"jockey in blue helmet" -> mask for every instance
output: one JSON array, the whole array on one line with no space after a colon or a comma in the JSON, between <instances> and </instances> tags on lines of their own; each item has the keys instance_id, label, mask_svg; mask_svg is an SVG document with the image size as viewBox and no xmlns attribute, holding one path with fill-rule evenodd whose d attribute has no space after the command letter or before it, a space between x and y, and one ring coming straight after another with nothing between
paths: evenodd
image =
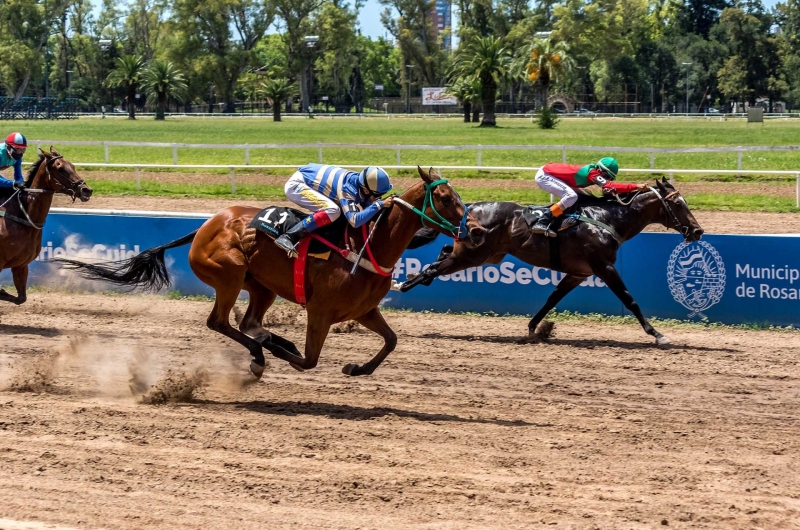
<instances>
[{"instance_id":1,"label":"jockey in blue helmet","mask_svg":"<svg viewBox=\"0 0 800 530\"><path fill-rule=\"evenodd\" d=\"M0 176L0 188L10 188L15 187L20 188L24 187L24 177L22 171L22 159L27 148L27 139L20 133L14 132L8 135L0 151L0 170L4 170L10 167L14 166L14 180L7 179Z\"/></svg>"},{"instance_id":2,"label":"jockey in blue helmet","mask_svg":"<svg viewBox=\"0 0 800 530\"><path fill-rule=\"evenodd\" d=\"M284 189L288 198L297 205L313 212L300 223L275 240L276 245L287 251L290 257L298 257L295 247L299 241L312 232L335 221L343 211L347 220L353 228L358 228L371 220L383 208L389 208L392 204L393 197L381 198L393 188L387 171L379 167L370 166L358 173L335 166L312 163L300 167L287 182Z\"/></svg>"}]
</instances>

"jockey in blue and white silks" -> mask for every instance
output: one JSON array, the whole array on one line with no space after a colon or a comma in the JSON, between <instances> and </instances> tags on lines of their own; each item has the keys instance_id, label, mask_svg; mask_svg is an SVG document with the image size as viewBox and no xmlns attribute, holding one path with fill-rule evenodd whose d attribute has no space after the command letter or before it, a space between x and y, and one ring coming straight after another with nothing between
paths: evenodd
<instances>
[{"instance_id":1,"label":"jockey in blue and white silks","mask_svg":"<svg viewBox=\"0 0 800 530\"><path fill-rule=\"evenodd\" d=\"M360 227L371 220L381 209L391 207L392 197L381 201L381 197L393 188L387 172L379 167L369 166L359 173L335 166L312 163L300 167L287 182L284 189L288 198L297 205L314 213L274 241L277 245L287 251L290 257L297 257L296 244L310 233L335 221L343 211L348 222L355 228Z\"/></svg>"},{"instance_id":2,"label":"jockey in blue and white silks","mask_svg":"<svg viewBox=\"0 0 800 530\"><path fill-rule=\"evenodd\" d=\"M13 166L14 170L14 180L10 180L0 176L0 188L24 187L24 177L22 171L22 159L27 147L27 141L23 135L17 132L8 135L0 150L0 170L4 170Z\"/></svg>"}]
</instances>

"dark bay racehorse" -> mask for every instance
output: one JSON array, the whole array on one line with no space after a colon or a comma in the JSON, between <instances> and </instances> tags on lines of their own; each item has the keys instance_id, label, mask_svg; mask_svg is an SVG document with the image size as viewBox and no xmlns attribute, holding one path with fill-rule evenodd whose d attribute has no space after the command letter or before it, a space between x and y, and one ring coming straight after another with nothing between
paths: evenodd
<instances>
[{"instance_id":1,"label":"dark bay racehorse","mask_svg":"<svg viewBox=\"0 0 800 530\"><path fill-rule=\"evenodd\" d=\"M396 346L396 336L384 319L378 306L391 287L391 277L359 269L354 275L350 274L352 263L333 251L329 260L311 259L307 263L306 290L308 320L304 355L299 352L293 343L262 328L264 314L278 296L296 302L293 269L295 263L265 235L247 226L260 210L252 207L231 207L223 210L204 223L200 229L170 243L150 249L131 259L109 264L91 264L62 260L88 278L106 280L117 284L157 289L170 283L164 260L164 250L192 243L189 253L190 265L197 277L217 292L214 307L207 321L208 327L245 346L252 356L251 371L259 378L266 367L262 347L299 369L315 368L330 326L341 321L355 320L384 338L385 345L376 356L364 365L347 364L342 371L349 375L370 375ZM376 223L370 245L375 262L390 271L418 230L432 223L437 232L464 238L463 246L482 243L484 230L467 211L458 195L444 179L418 168L422 180L395 199L392 208ZM242 289L250 294L248 307L237 330L230 323L230 313ZM361 248L365 240L358 231L350 230L352 237L351 248Z\"/></svg>"},{"instance_id":2,"label":"dark bay racehorse","mask_svg":"<svg viewBox=\"0 0 800 530\"><path fill-rule=\"evenodd\" d=\"M42 229L51 206L54 193L66 194L85 202L91 197L92 191L78 175L74 166L51 147L50 153L39 150L39 158L31 167L25 184L27 189L4 191L0 198L0 269L12 269L13 282L17 292L16 297L0 288L0 300L20 305L26 301L26 291L29 265L41 252Z\"/></svg>"},{"instance_id":3,"label":"dark bay racehorse","mask_svg":"<svg viewBox=\"0 0 800 530\"><path fill-rule=\"evenodd\" d=\"M684 199L670 183L663 179L648 191L635 193L626 201L583 196L578 204L580 213L610 227L616 234L603 227L581 222L559 233L555 239L533 234L522 215L525 207L511 202L489 203L477 203L470 205L469 212L487 231L484 243L474 249L456 242L454 247L445 246L437 260L417 276L401 284L400 290L405 292L419 284L430 285L434 278L480 265L501 263L505 255L510 254L529 264L566 273L544 305L528 324L528 340L535 341L537 327L551 309L589 276L593 274L600 278L638 319L646 333L655 337L659 345L669 344L669 339L654 329L646 319L622 280L615 266L617 251L621 243L634 237L650 224L660 223L681 233L687 241L699 240L703 232ZM434 241L436 234L422 229L411 243L409 248L415 248ZM558 245L556 257L553 253L554 244Z\"/></svg>"}]
</instances>

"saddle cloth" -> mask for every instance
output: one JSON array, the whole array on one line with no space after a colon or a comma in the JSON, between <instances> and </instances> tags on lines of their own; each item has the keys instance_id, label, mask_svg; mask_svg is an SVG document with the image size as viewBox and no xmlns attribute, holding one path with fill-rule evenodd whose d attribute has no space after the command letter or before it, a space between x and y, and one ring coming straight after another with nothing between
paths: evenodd
<instances>
[{"instance_id":1,"label":"saddle cloth","mask_svg":"<svg viewBox=\"0 0 800 530\"><path fill-rule=\"evenodd\" d=\"M292 208L276 206L268 206L259 212L253 219L248 226L257 230L274 240L282 235L298 224L310 214ZM342 242L344 231L343 215L337 221L317 231L316 234L336 245ZM310 243L308 251L314 257L327 259L330 248L314 238Z\"/></svg>"}]
</instances>

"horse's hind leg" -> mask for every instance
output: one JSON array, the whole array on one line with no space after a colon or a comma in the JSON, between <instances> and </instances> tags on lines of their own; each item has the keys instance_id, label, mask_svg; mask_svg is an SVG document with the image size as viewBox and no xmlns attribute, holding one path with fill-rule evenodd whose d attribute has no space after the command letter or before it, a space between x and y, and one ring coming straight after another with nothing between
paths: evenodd
<instances>
[{"instance_id":1,"label":"horse's hind leg","mask_svg":"<svg viewBox=\"0 0 800 530\"><path fill-rule=\"evenodd\" d=\"M250 300L244 316L239 326L239 330L255 339L273 353L274 346L282 348L291 354L302 357L301 353L292 342L279 336L263 327L263 320L267 310L274 302L277 296L274 292L268 289L251 277L247 277L244 288L250 294Z\"/></svg>"},{"instance_id":2,"label":"horse's hind leg","mask_svg":"<svg viewBox=\"0 0 800 530\"><path fill-rule=\"evenodd\" d=\"M250 369L255 376L260 378L263 373L266 363L263 353L261 343L230 325L230 314L237 300L240 290L239 284L234 281L227 285L217 287L214 307L206 322L209 328L222 334L241 344L247 348L253 358Z\"/></svg>"},{"instance_id":3,"label":"horse's hind leg","mask_svg":"<svg viewBox=\"0 0 800 530\"><path fill-rule=\"evenodd\" d=\"M386 322L378 308L374 308L363 316L357 319L357 321L372 331L376 332L384 338L385 343L383 347L375 357L368 362L361 366L354 364L347 364L343 369L343 373L351 376L366 375L371 375L374 371L396 347L397 339L396 335Z\"/></svg>"},{"instance_id":4,"label":"horse's hind leg","mask_svg":"<svg viewBox=\"0 0 800 530\"><path fill-rule=\"evenodd\" d=\"M612 291L635 316L642 326L645 332L655 337L657 345L666 345L671 342L667 337L656 331L643 315L640 308L628 290L613 264L608 264L603 267L597 268L594 272Z\"/></svg>"},{"instance_id":5,"label":"horse's hind leg","mask_svg":"<svg viewBox=\"0 0 800 530\"><path fill-rule=\"evenodd\" d=\"M0 301L5 301L13 303L17 305L21 305L27 300L27 296L26 292L28 275L28 264L22 266L12 268L12 276L14 285L18 295L14 296L2 289L0 289Z\"/></svg>"},{"instance_id":6,"label":"horse's hind leg","mask_svg":"<svg viewBox=\"0 0 800 530\"><path fill-rule=\"evenodd\" d=\"M540 323L545 317L563 298L583 281L585 277L571 275L567 275L559 282L555 289L548 298L544 305L531 320L528 325L529 335L524 341L529 342L535 342L540 338L536 334L536 329Z\"/></svg>"}]
</instances>

